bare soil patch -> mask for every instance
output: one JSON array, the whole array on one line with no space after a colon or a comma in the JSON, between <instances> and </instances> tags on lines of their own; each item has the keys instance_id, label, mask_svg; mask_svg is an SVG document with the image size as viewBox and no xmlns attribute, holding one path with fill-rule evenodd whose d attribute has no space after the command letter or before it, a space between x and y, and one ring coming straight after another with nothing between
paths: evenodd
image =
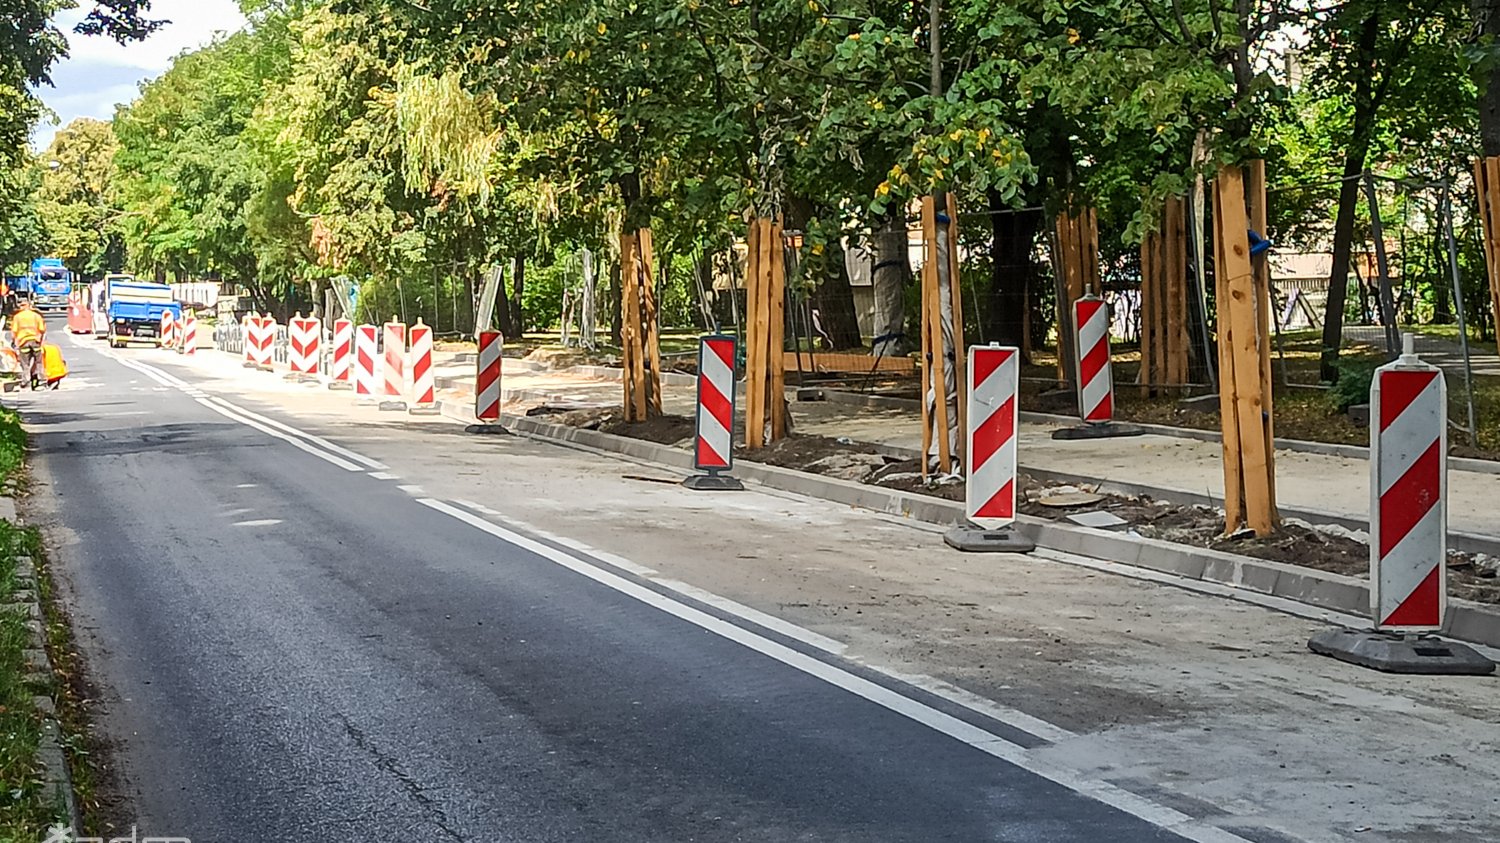
<instances>
[{"instance_id":1,"label":"bare soil patch","mask_svg":"<svg viewBox=\"0 0 1500 843\"><path fill-rule=\"evenodd\" d=\"M1022 472L1018 478L1019 512L1060 522L1072 514L1088 511L1106 511L1128 522L1121 528L1142 536L1360 578L1369 576L1369 552L1366 536L1334 526L1287 523L1273 536L1259 539L1245 532L1225 537L1223 513L1206 507L1175 504L1150 498L1102 494L1099 500L1075 506L1049 506L1040 501L1060 486L1040 482ZM887 456L875 445L846 439L796 434L752 452L736 447L737 458L954 501L964 501L965 485L961 477L921 476L919 460ZM695 431L692 418L665 415L643 422L625 423L617 409L585 410L555 415L549 421L667 444L683 443ZM1449 555L1449 588L1451 596L1500 605L1500 559L1454 552ZM1062 488L1097 493L1095 486L1081 484Z\"/></svg>"}]
</instances>

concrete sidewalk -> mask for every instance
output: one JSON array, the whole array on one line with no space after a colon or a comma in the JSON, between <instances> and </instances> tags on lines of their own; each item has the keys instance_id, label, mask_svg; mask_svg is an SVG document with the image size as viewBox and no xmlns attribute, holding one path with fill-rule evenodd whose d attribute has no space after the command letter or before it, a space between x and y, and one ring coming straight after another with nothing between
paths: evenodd
<instances>
[{"instance_id":1,"label":"concrete sidewalk","mask_svg":"<svg viewBox=\"0 0 1500 843\"><path fill-rule=\"evenodd\" d=\"M1450 378L1462 378L1464 374L1464 349L1459 340L1423 333L1420 329L1403 326L1400 330L1404 333L1413 333L1416 353L1426 361L1443 368ZM1500 377L1500 357L1493 342L1468 341L1469 364L1475 376ZM1379 326L1345 326L1344 338L1348 341L1383 349L1385 345L1384 329ZM1456 384L1450 381L1450 388Z\"/></svg>"},{"instance_id":2,"label":"concrete sidewalk","mask_svg":"<svg viewBox=\"0 0 1500 843\"><path fill-rule=\"evenodd\" d=\"M1223 500L1222 446L1215 442L1161 435L1078 441L1055 441L1050 438L1057 425L1022 422L1019 437L1021 466L1026 469L1150 487L1185 498ZM1277 450L1277 503L1288 509L1364 522L1369 512L1369 464L1365 459L1281 449ZM832 402L793 402L792 407L796 432L870 443L919 452L923 433L918 416L906 410L861 408ZM536 369L519 361L507 360L503 384L513 413L548 401L608 405L621 401L620 382L566 372ZM1500 474L1449 468L1449 529L1500 540L1500 522L1494 502L1500 498ZM663 404L667 413L692 415L696 388L671 382L663 384ZM457 364L449 367L449 385L457 394L472 393L472 372Z\"/></svg>"}]
</instances>

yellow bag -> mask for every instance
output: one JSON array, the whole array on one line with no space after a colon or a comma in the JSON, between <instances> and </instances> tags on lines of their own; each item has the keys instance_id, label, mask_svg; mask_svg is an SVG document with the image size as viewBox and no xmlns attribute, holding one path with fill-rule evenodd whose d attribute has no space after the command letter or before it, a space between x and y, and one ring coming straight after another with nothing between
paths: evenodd
<instances>
[{"instance_id":1,"label":"yellow bag","mask_svg":"<svg viewBox=\"0 0 1500 843\"><path fill-rule=\"evenodd\" d=\"M47 382L60 380L68 375L68 369L62 355L61 348L53 344L43 344L43 359Z\"/></svg>"}]
</instances>

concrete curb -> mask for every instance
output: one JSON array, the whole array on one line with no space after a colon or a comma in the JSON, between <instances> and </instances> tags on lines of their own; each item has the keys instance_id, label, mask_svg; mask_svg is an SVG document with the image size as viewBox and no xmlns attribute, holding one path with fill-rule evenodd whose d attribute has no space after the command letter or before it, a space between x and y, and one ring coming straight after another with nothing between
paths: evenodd
<instances>
[{"instance_id":1,"label":"concrete curb","mask_svg":"<svg viewBox=\"0 0 1500 843\"><path fill-rule=\"evenodd\" d=\"M41 715L41 733L37 750L37 759L41 763L47 785L62 803L74 831L82 832L82 818L61 740L61 728L54 699L50 694L36 694L33 698L33 705ZM46 651L44 616L36 583L37 572L31 557L17 557L15 580L18 587L17 596L22 598L30 618L30 647L26 652L28 676L35 679L35 684L44 684L50 688L55 679L52 663ZM20 519L11 518L13 523L20 524Z\"/></svg>"},{"instance_id":2,"label":"concrete curb","mask_svg":"<svg viewBox=\"0 0 1500 843\"><path fill-rule=\"evenodd\" d=\"M916 400L819 388L824 400L844 405L877 409L894 409L920 411L920 402ZM1275 440L1276 448L1283 450L1368 461L1368 448L1362 446L1279 438ZM1173 426L1133 422L1149 434L1217 443L1222 442L1222 434L1215 431ZM1449 456L1450 469L1487 474L1500 474L1500 461ZM1024 423L1068 426L1079 423L1076 417L1045 413L1022 411L1019 415Z\"/></svg>"},{"instance_id":3,"label":"concrete curb","mask_svg":"<svg viewBox=\"0 0 1500 843\"><path fill-rule=\"evenodd\" d=\"M1125 482L1107 480L1086 475L1059 472L1027 465L1023 458L1018 468L1038 480L1050 483L1096 486L1103 493L1132 497L1144 497L1184 505L1222 509L1222 500L1203 493ZM1369 531L1368 516L1358 517L1314 509L1279 506L1280 515L1314 524L1336 525L1352 531ZM1462 552L1500 556L1500 538L1479 534L1449 530L1449 548ZM902 460L919 459L919 450L878 443L867 443L879 454Z\"/></svg>"},{"instance_id":4,"label":"concrete curb","mask_svg":"<svg viewBox=\"0 0 1500 843\"><path fill-rule=\"evenodd\" d=\"M1203 493L1124 482L1106 480L1085 475L1057 472L1028 466L1023 463L1019 468L1036 479L1050 483L1090 485L1107 494L1150 498L1182 505L1203 506L1222 510L1222 500ZM1360 517L1314 509L1290 507L1277 504L1281 516L1315 524L1335 525L1353 531L1369 532L1368 516ZM1500 556L1500 538L1480 534L1449 530L1449 549L1462 552Z\"/></svg>"},{"instance_id":5,"label":"concrete curb","mask_svg":"<svg viewBox=\"0 0 1500 843\"><path fill-rule=\"evenodd\" d=\"M1226 585L1362 617L1369 613L1369 584L1362 579L1159 540L1103 531L1022 515L1017 529L1040 547L1130 565L1189 579ZM741 461L732 470L735 476L770 488L948 527L965 519L961 503L750 462ZM688 473L692 471L692 455L687 450L590 430L552 424L527 417L506 416L504 423L518 433L547 441L630 457ZM1446 635L1469 642L1500 647L1500 608L1454 598L1449 605ZM444 413L464 422L472 422L472 412L456 402L444 401Z\"/></svg>"}]
</instances>

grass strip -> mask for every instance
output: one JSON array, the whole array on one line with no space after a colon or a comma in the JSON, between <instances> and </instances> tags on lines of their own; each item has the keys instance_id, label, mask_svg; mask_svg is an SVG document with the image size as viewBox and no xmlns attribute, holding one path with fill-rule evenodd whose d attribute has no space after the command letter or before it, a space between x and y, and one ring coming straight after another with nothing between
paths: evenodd
<instances>
[{"instance_id":1,"label":"grass strip","mask_svg":"<svg viewBox=\"0 0 1500 843\"><path fill-rule=\"evenodd\" d=\"M35 645L28 610L29 596L19 594L23 584L18 574L19 561L41 551L38 533L0 518L0 841L32 842L44 839L52 825L68 822L62 794L49 782L38 752L43 736L44 715L34 703L36 695L50 695L53 676L36 672L28 663L26 651ZM22 479L26 439L17 413L0 407L0 482Z\"/></svg>"}]
</instances>

